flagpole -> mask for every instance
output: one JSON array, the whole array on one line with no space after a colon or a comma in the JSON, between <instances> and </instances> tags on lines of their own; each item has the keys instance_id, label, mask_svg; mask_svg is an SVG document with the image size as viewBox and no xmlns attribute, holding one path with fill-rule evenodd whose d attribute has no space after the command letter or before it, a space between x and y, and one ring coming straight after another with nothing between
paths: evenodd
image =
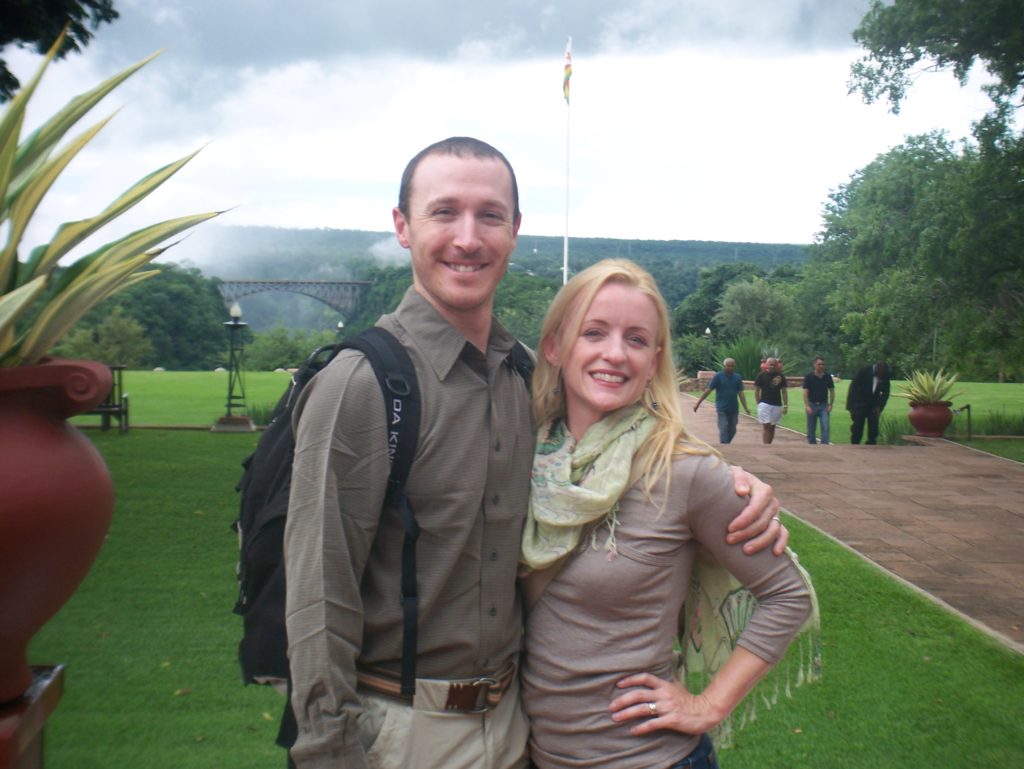
<instances>
[{"instance_id":1,"label":"flagpole","mask_svg":"<svg viewBox=\"0 0 1024 769\"><path fill-rule=\"evenodd\" d=\"M569 187L570 173L570 111L567 103L566 112L566 137L565 156L566 160L565 165L566 170L565 199L565 231L563 245L563 286L568 280L568 263L569 241L569 199L570 191Z\"/></svg>"},{"instance_id":2,"label":"flagpole","mask_svg":"<svg viewBox=\"0 0 1024 769\"><path fill-rule=\"evenodd\" d=\"M565 202L565 232L563 242L563 286L568 280L569 221L570 167L570 80L572 72L572 39L571 34L568 38L565 53L563 84L563 93L566 103L566 133L565 156L566 177Z\"/></svg>"}]
</instances>

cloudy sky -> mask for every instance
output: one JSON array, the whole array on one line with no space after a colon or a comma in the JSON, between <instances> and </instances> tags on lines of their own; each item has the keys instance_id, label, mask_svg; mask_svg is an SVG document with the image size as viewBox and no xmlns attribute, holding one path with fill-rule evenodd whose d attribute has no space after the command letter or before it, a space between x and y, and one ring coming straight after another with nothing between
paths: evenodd
<instances>
[{"instance_id":1,"label":"cloudy sky","mask_svg":"<svg viewBox=\"0 0 1024 769\"><path fill-rule=\"evenodd\" d=\"M503 150L518 171L524 214L523 233L561 236L566 228L566 179L568 174L569 236L807 243L814 238L829 191L909 134L944 128L954 138L964 137L989 104L980 91L984 72L961 89L951 74L922 74L898 116L847 94L848 66L861 55L851 38L868 0L537 0L115 0L122 18L101 28L86 51L50 68L28 117L30 125L104 77L160 48L166 51L99 106L97 117L119 109L116 118L59 182L31 234L39 242L61 221L93 213L146 172L201 146L198 158L134 213L131 224L209 209L233 209L219 221L237 224L389 230L400 174L409 157L429 143L454 134L476 135ZM573 36L572 104L567 108L561 93L563 54L568 34ZM39 57L11 48L4 55L23 81L34 69ZM202 241L199 235L176 252L185 258Z\"/></svg>"}]
</instances>

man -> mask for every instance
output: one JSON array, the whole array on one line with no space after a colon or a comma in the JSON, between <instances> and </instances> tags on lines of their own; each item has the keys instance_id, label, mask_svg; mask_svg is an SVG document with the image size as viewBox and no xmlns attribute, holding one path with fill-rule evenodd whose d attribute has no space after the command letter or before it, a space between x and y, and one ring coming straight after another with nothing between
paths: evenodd
<instances>
[{"instance_id":1,"label":"man","mask_svg":"<svg viewBox=\"0 0 1024 769\"><path fill-rule=\"evenodd\" d=\"M516 340L492 318L495 291L508 266L521 221L515 175L504 155L479 140L456 136L426 148L411 160L403 175L393 219L398 242L412 253L413 283L394 313L378 321L405 344L416 368L423 402L419 444L406 489L421 528L417 549L418 628L416 696L410 701L397 694L402 655L402 608L398 602L402 531L395 510L381 510L388 473L387 438L382 395L370 366L359 353L344 351L306 386L295 411L296 447L285 539L289 656L298 735L290 756L300 768L500 769L525 767L528 726L518 701L517 659L520 651L522 612L515 580L534 449L527 387L507 361ZM788 535L776 519L777 503L761 483L737 470L737 492L756 487L750 506L730 526L729 542L745 540L747 553L770 544L781 553Z\"/></svg>"},{"instance_id":2,"label":"man","mask_svg":"<svg viewBox=\"0 0 1024 769\"><path fill-rule=\"evenodd\" d=\"M743 381L741 376L735 372L735 360L727 357L723 362L723 370L715 374L692 409L696 413L700 405L713 389L717 391L715 404L721 444L729 444L735 435L737 427L739 410L738 401L742 403L744 411L750 415L743 390Z\"/></svg>"},{"instance_id":3,"label":"man","mask_svg":"<svg viewBox=\"0 0 1024 769\"><path fill-rule=\"evenodd\" d=\"M754 384L757 403L758 420L762 425L762 444L769 444L773 442L776 426L788 409L788 398L786 377L782 374L777 358L769 357L767 361L768 369L758 374Z\"/></svg>"},{"instance_id":4,"label":"man","mask_svg":"<svg viewBox=\"0 0 1024 769\"><path fill-rule=\"evenodd\" d=\"M873 365L864 366L857 372L850 384L847 396L847 409L851 415L851 444L860 444L863 435L864 425L866 420L868 429L866 444L873 445L877 444L880 416L889 398L890 390L889 368L885 362L879 362Z\"/></svg>"},{"instance_id":5,"label":"man","mask_svg":"<svg viewBox=\"0 0 1024 769\"><path fill-rule=\"evenodd\" d=\"M807 442L815 446L818 421L820 421L821 441L822 446L829 444L830 432L830 414L833 407L835 396L835 391L833 379L825 370L825 361L820 355L813 359L813 370L804 376L803 389L803 396L807 421Z\"/></svg>"}]
</instances>

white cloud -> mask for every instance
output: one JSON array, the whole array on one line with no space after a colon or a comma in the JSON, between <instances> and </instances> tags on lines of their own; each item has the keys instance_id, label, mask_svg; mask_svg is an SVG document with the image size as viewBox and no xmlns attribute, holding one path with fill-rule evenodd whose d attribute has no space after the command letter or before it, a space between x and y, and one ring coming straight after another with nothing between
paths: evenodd
<instances>
[{"instance_id":1,"label":"white cloud","mask_svg":"<svg viewBox=\"0 0 1024 769\"><path fill-rule=\"evenodd\" d=\"M859 49L808 45L803 53L782 52L798 34L800 10L823 4L778 0L763 12L776 20L764 28L742 14L748 3L686 3L646 2L635 11L608 0L594 13L613 22L618 49L602 53L595 40L575 36L571 113L560 96L564 32L551 31L545 57L521 57L518 50L537 47L529 21L460 27L452 32L454 58L345 51L284 56L249 42L250 56L242 65L209 64L194 40L169 51L115 92L104 112L124 106L113 122L61 179L31 233L38 243L61 221L93 213L147 171L207 144L190 165L128 218L127 226L196 211L234 207L223 223L388 230L403 165L419 148L448 135L469 134L489 141L507 154L519 176L526 234L562 235L565 225L567 116L570 141L570 235L626 238L809 242L817 230L829 190L908 135L942 127L961 138L989 106L975 82L962 90L950 74L919 78L899 117L846 94L849 63L859 56ZM54 111L73 95L116 71L103 29L84 55L53 65L34 101L30 122ZM692 35L696 24L712 32L703 48L646 44L670 28ZM199 6L183 2L164 22L195 31ZM523 7L552 28L565 20L550 4L531 2ZM805 36L826 39L834 17L820 13ZM9 57L19 76L31 71L36 59L16 50ZM134 0L128 11L149 7L146 0Z\"/></svg>"}]
</instances>

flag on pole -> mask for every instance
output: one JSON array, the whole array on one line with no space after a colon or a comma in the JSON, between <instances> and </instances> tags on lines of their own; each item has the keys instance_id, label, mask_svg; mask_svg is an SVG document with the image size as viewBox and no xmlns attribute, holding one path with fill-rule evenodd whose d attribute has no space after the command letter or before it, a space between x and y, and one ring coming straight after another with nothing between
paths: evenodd
<instances>
[{"instance_id":1,"label":"flag on pole","mask_svg":"<svg viewBox=\"0 0 1024 769\"><path fill-rule=\"evenodd\" d=\"M572 39L569 35L565 52L563 87L563 91L565 100L568 106L570 99L570 80L572 73Z\"/></svg>"}]
</instances>

